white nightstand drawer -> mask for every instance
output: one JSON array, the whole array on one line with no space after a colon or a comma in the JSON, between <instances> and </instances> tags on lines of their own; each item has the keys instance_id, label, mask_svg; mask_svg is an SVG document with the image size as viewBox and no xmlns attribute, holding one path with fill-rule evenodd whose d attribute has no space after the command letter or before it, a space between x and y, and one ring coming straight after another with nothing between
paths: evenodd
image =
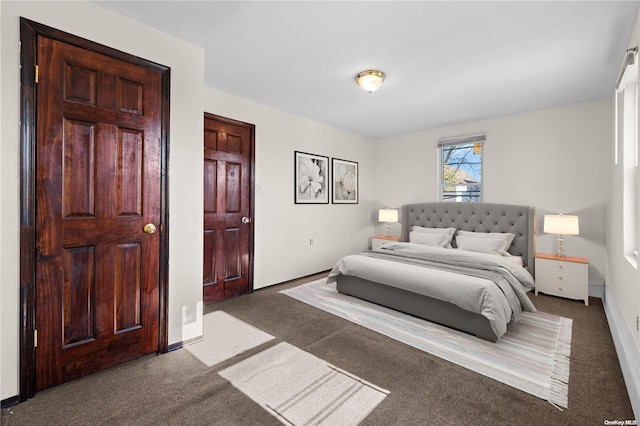
<instances>
[{"instance_id":1,"label":"white nightstand drawer","mask_svg":"<svg viewBox=\"0 0 640 426\"><path fill-rule=\"evenodd\" d=\"M583 275L585 269L583 264L566 262L556 260L540 259L536 259L536 273L541 272L547 273L562 274L572 274Z\"/></svg>"},{"instance_id":2,"label":"white nightstand drawer","mask_svg":"<svg viewBox=\"0 0 640 426\"><path fill-rule=\"evenodd\" d=\"M559 279L553 279L555 280L541 281L537 282L541 285L536 287L537 290L544 293L576 299L584 299L585 295L585 289L583 284L579 281L571 281Z\"/></svg>"},{"instance_id":3,"label":"white nightstand drawer","mask_svg":"<svg viewBox=\"0 0 640 426\"><path fill-rule=\"evenodd\" d=\"M536 275L538 280L546 281L571 282L576 282L581 283L585 278L585 273L584 268L577 271L573 270L569 272L561 269L549 270L542 269L540 270L536 270Z\"/></svg>"},{"instance_id":4,"label":"white nightstand drawer","mask_svg":"<svg viewBox=\"0 0 640 426\"><path fill-rule=\"evenodd\" d=\"M588 304L588 262L586 259L573 257L567 258L558 258L552 255L540 254L536 254L535 263L535 292L536 296L540 292L551 295L573 299L584 300L586 306Z\"/></svg>"}]
</instances>

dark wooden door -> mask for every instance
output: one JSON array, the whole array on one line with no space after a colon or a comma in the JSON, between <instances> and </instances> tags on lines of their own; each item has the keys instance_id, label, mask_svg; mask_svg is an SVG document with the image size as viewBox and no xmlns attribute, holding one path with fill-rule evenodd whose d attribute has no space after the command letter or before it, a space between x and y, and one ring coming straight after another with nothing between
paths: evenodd
<instances>
[{"instance_id":1,"label":"dark wooden door","mask_svg":"<svg viewBox=\"0 0 640 426\"><path fill-rule=\"evenodd\" d=\"M205 303L211 303L250 292L252 288L252 273L251 266L253 233L252 208L252 180L253 126L205 113L204 146L204 250L203 293Z\"/></svg>"},{"instance_id":2,"label":"dark wooden door","mask_svg":"<svg viewBox=\"0 0 640 426\"><path fill-rule=\"evenodd\" d=\"M37 46L39 73L37 107L36 176L36 316L37 336L36 359L36 388L40 390L158 350L159 294L161 131L162 75L156 71L40 36Z\"/></svg>"}]
</instances>

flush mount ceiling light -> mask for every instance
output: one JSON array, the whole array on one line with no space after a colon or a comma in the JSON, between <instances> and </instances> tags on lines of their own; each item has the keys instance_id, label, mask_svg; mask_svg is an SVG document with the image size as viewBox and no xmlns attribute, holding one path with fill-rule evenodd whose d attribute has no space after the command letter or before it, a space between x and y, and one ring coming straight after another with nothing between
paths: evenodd
<instances>
[{"instance_id":1,"label":"flush mount ceiling light","mask_svg":"<svg viewBox=\"0 0 640 426\"><path fill-rule=\"evenodd\" d=\"M359 73L355 76L355 81L360 87L362 89L370 93L376 91L380 87L386 76L384 72L377 70L367 70Z\"/></svg>"}]
</instances>

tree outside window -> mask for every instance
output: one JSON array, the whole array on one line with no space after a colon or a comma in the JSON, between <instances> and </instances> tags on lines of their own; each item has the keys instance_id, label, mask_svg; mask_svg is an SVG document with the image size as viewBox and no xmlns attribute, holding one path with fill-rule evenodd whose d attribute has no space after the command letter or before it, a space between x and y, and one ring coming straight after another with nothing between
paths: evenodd
<instances>
[{"instance_id":1,"label":"tree outside window","mask_svg":"<svg viewBox=\"0 0 640 426\"><path fill-rule=\"evenodd\" d=\"M440 201L471 202L480 202L482 198L482 149L485 135L469 137L452 139L439 142L440 156Z\"/></svg>"}]
</instances>

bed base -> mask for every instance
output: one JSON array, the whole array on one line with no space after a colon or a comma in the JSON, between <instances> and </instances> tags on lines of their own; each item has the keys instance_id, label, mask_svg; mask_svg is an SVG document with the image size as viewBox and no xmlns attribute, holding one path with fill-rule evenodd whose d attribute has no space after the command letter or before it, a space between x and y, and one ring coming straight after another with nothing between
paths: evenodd
<instances>
[{"instance_id":1,"label":"bed base","mask_svg":"<svg viewBox=\"0 0 640 426\"><path fill-rule=\"evenodd\" d=\"M337 288L338 292L361 299L408 314L461 331L491 342L496 342L497 338L486 318L478 314L467 311L453 304L391 286L382 284L357 277L340 274L337 278Z\"/></svg>"},{"instance_id":2,"label":"bed base","mask_svg":"<svg viewBox=\"0 0 640 426\"><path fill-rule=\"evenodd\" d=\"M402 241L408 241L412 226L439 228L453 227L459 230L479 232L509 232L516 235L509 249L509 253L522 258L524 265L534 277L535 229L535 207L490 203L430 202L404 205L402 209ZM480 315L465 310L451 303L435 299L399 288L351 276L339 275L337 279L337 290L343 293L474 335L493 342L497 341L497 337L491 328L489 321Z\"/></svg>"}]
</instances>

